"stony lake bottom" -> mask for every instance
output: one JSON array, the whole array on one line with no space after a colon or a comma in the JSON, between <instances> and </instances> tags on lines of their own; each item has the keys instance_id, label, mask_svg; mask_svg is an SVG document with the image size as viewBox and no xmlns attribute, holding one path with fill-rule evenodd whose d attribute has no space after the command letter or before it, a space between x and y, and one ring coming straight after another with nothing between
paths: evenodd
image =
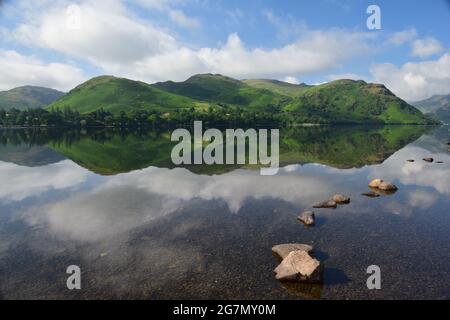
<instances>
[{"instance_id":1,"label":"stony lake bottom","mask_svg":"<svg viewBox=\"0 0 450 320\"><path fill-rule=\"evenodd\" d=\"M0 130L0 299L362 299L450 299L450 291L450 137L448 127L393 126L389 127L357 127L297 128L280 132L280 159L282 167L276 176L261 176L256 168L231 166L175 167L170 161L170 133L117 130L90 130L79 132L61 132L49 130ZM270 248L278 243L308 243L314 247L314 256L324 264L324 283L311 285L279 283L272 272L278 262ZM338 192L351 197L351 203L334 209L314 209L317 224L307 228L297 221L298 214ZM381 178L395 183L400 189L395 193L369 199L360 194L370 191L367 185L372 178ZM77 264L82 270L82 289L70 291L66 286L66 267ZM368 290L366 268L376 264L381 268L382 290ZM434 163L422 161L427 157L434 157Z\"/></svg>"}]
</instances>

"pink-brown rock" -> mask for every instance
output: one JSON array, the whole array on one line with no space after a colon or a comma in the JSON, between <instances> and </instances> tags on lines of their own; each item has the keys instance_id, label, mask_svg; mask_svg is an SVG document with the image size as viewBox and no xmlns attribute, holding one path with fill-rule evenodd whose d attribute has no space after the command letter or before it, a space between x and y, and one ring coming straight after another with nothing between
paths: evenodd
<instances>
[{"instance_id":1,"label":"pink-brown rock","mask_svg":"<svg viewBox=\"0 0 450 320\"><path fill-rule=\"evenodd\" d=\"M375 179L371 181L368 186L374 188L378 188L383 181L382 179Z\"/></svg>"},{"instance_id":2,"label":"pink-brown rock","mask_svg":"<svg viewBox=\"0 0 450 320\"><path fill-rule=\"evenodd\" d=\"M301 282L322 282L323 268L320 262L312 257L305 251L291 251L288 255L280 264L274 271L276 274L276 279L280 281Z\"/></svg>"},{"instance_id":3,"label":"pink-brown rock","mask_svg":"<svg viewBox=\"0 0 450 320\"><path fill-rule=\"evenodd\" d=\"M338 204L346 204L350 203L350 198L345 196L341 194L337 194L333 196L331 200L337 203Z\"/></svg>"},{"instance_id":4,"label":"pink-brown rock","mask_svg":"<svg viewBox=\"0 0 450 320\"><path fill-rule=\"evenodd\" d=\"M312 251L313 247L309 245L305 244L295 243L290 243L286 244L280 244L273 247L272 248L272 252L279 257L279 258L284 259L288 256L290 252L297 251L304 251L308 253Z\"/></svg>"},{"instance_id":5,"label":"pink-brown rock","mask_svg":"<svg viewBox=\"0 0 450 320\"><path fill-rule=\"evenodd\" d=\"M377 187L381 190L386 191L395 191L399 189L393 184L388 182L387 182L383 182Z\"/></svg>"}]
</instances>

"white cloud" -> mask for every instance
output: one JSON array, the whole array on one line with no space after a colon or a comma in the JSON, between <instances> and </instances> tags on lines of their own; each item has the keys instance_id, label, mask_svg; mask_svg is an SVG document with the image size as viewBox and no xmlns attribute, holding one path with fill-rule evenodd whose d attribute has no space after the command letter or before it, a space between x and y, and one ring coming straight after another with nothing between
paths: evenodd
<instances>
[{"instance_id":1,"label":"white cloud","mask_svg":"<svg viewBox=\"0 0 450 320\"><path fill-rule=\"evenodd\" d=\"M397 95L406 100L411 101L421 100L436 94L448 94L450 86L450 53L446 53L437 60L424 61L416 63L410 62L405 64L399 68L392 64L376 64L371 68L371 72L376 82L383 83Z\"/></svg>"},{"instance_id":2,"label":"white cloud","mask_svg":"<svg viewBox=\"0 0 450 320\"><path fill-rule=\"evenodd\" d=\"M398 46L411 41L415 39L417 36L417 32L414 28L410 28L402 31L396 32L392 34L388 37L387 43L390 44L396 45Z\"/></svg>"},{"instance_id":3,"label":"white cloud","mask_svg":"<svg viewBox=\"0 0 450 320\"><path fill-rule=\"evenodd\" d=\"M55 50L73 57L87 60L97 65L104 66L119 64L142 59L149 55L153 55L173 50L176 46L175 39L146 22L133 17L129 17L125 8L119 5L110 7L110 1L107 6L102 6L105 2L95 4L87 3L80 5L80 19L79 28L71 28L67 25L69 17L66 5L55 6L41 14L33 24L22 24L16 31L16 37L23 42L33 45Z\"/></svg>"},{"instance_id":4,"label":"white cloud","mask_svg":"<svg viewBox=\"0 0 450 320\"><path fill-rule=\"evenodd\" d=\"M38 59L31 56L25 56L20 54L15 51L4 51L0 50L0 90L8 90L25 84L30 85L36 85L48 87L64 91L69 90L87 78L81 69L72 66L67 64L59 63L46 63Z\"/></svg>"},{"instance_id":5,"label":"white cloud","mask_svg":"<svg viewBox=\"0 0 450 320\"><path fill-rule=\"evenodd\" d=\"M170 19L174 22L178 24L179 26L189 28L196 28L200 27L200 22L196 19L191 18L186 16L182 11L178 10L170 10L168 13Z\"/></svg>"},{"instance_id":6,"label":"white cloud","mask_svg":"<svg viewBox=\"0 0 450 320\"><path fill-rule=\"evenodd\" d=\"M15 30L15 37L23 43L57 51L73 58L87 60L105 73L150 82L165 80L183 80L195 73L212 72L225 74L238 78L264 77L279 78L291 74L305 74L323 71L337 66L341 63L356 56L371 52L369 43L374 34L335 29L323 31L305 30L301 37L284 46L272 49L260 48L248 48L237 34L231 34L225 44L215 48L209 47L193 49L182 44L166 31L136 17L118 1L94 2L86 1L80 4L81 14L80 29L67 28L67 8L65 4L53 5L46 10L40 10L29 21ZM145 5L168 7L167 2L151 1ZM180 15L180 11L172 17L181 21L186 16ZM187 17L183 23L196 24Z\"/></svg>"},{"instance_id":7,"label":"white cloud","mask_svg":"<svg viewBox=\"0 0 450 320\"><path fill-rule=\"evenodd\" d=\"M424 58L441 53L443 50L443 48L439 41L434 38L430 37L428 37L428 38L415 40L412 45L412 55L417 57Z\"/></svg>"},{"instance_id":8,"label":"white cloud","mask_svg":"<svg viewBox=\"0 0 450 320\"><path fill-rule=\"evenodd\" d=\"M174 6L180 4L184 0L138 0L137 3L144 8L149 9L155 9L166 13L169 19L174 22L179 26L185 28L190 28L195 29L200 27L201 23L197 18L188 17L183 11L179 9L175 9Z\"/></svg>"}]
</instances>

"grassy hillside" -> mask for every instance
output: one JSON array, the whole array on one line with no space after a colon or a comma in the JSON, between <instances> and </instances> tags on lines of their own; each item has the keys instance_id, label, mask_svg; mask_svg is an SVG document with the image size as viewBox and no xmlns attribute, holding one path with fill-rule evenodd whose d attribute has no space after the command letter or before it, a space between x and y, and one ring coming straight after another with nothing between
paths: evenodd
<instances>
[{"instance_id":1,"label":"grassy hillside","mask_svg":"<svg viewBox=\"0 0 450 320\"><path fill-rule=\"evenodd\" d=\"M315 117L319 117L330 121L359 123L374 122L379 122L389 124L425 124L431 121L419 111L419 110L397 97L383 85L377 84L369 84L363 81L343 80L339 80L320 85L311 87L303 92L288 105L284 110L295 113L306 118Z\"/></svg>"},{"instance_id":2,"label":"grassy hillside","mask_svg":"<svg viewBox=\"0 0 450 320\"><path fill-rule=\"evenodd\" d=\"M153 84L154 87L198 100L218 104L227 104L261 110L271 105L277 105L285 103L289 101L289 97L274 91L263 88L261 89L250 86L241 81L220 75L206 74L196 75L183 82L171 82L173 81Z\"/></svg>"},{"instance_id":3,"label":"grassy hillside","mask_svg":"<svg viewBox=\"0 0 450 320\"><path fill-rule=\"evenodd\" d=\"M252 87L260 89L264 89L268 90L284 95L292 97L298 96L301 93L307 90L310 86L303 83L298 85L276 80L264 79L249 79L247 80L243 80L244 83Z\"/></svg>"},{"instance_id":4,"label":"grassy hillside","mask_svg":"<svg viewBox=\"0 0 450 320\"><path fill-rule=\"evenodd\" d=\"M219 108L218 114L229 114L229 110L221 112L220 108L225 107L240 108L247 111L260 114L265 113L277 114L286 123L310 122L329 123L369 123L404 124L425 124L433 122L418 110L396 96L382 85L365 83L364 81L340 80L317 86L297 85L271 80L249 80L241 81L220 75L205 74L194 76L183 82L164 82L151 85L141 82L109 76L98 77L87 81L47 107L49 109L63 109L68 107L83 114L90 113L101 108L117 115L121 111L129 112L135 110L153 110L169 114L173 111L193 107L203 112L211 107Z\"/></svg>"},{"instance_id":5,"label":"grassy hillside","mask_svg":"<svg viewBox=\"0 0 450 320\"><path fill-rule=\"evenodd\" d=\"M192 99L167 92L151 86L145 83L111 76L100 76L92 79L76 87L63 97L48 106L47 109L63 109L68 107L81 113L89 113L102 108L113 113L118 113L121 111L129 112L135 110L152 108L161 111L195 106L195 102Z\"/></svg>"},{"instance_id":6,"label":"grassy hillside","mask_svg":"<svg viewBox=\"0 0 450 320\"><path fill-rule=\"evenodd\" d=\"M42 87L28 86L23 86L11 90L5 91L0 92L0 109L8 109L15 108L20 110L40 108L45 106L63 96L64 93L56 90Z\"/></svg>"}]
</instances>

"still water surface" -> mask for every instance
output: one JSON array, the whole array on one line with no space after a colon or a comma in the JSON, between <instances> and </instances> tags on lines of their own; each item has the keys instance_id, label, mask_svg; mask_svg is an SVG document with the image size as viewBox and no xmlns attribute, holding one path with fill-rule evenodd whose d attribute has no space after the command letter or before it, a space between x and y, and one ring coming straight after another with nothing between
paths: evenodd
<instances>
[{"instance_id":1,"label":"still water surface","mask_svg":"<svg viewBox=\"0 0 450 320\"><path fill-rule=\"evenodd\" d=\"M277 176L261 176L255 168L216 166L174 168L170 160L171 143L169 132L137 132L102 130L83 132L57 132L42 130L0 130L0 299L104 299L111 298L132 299L351 299L450 298L450 157L447 144L450 140L448 128L396 127L375 128L298 128L281 132L281 162L283 167ZM274 279L273 269L278 265L270 250L273 245L290 242L308 243L314 246L316 256L325 266L324 285L284 285ZM296 216L315 202L327 199L336 192L351 196L351 203L335 210L316 209L316 227L306 228L297 222ZM372 199L361 196L372 177L393 181L399 188L397 193ZM82 290L72 292L66 288L66 267L73 264L80 266L82 271ZM380 266L382 274L382 290L369 291L366 286L366 267L374 264ZM425 163L423 157L432 157L444 163Z\"/></svg>"}]
</instances>

